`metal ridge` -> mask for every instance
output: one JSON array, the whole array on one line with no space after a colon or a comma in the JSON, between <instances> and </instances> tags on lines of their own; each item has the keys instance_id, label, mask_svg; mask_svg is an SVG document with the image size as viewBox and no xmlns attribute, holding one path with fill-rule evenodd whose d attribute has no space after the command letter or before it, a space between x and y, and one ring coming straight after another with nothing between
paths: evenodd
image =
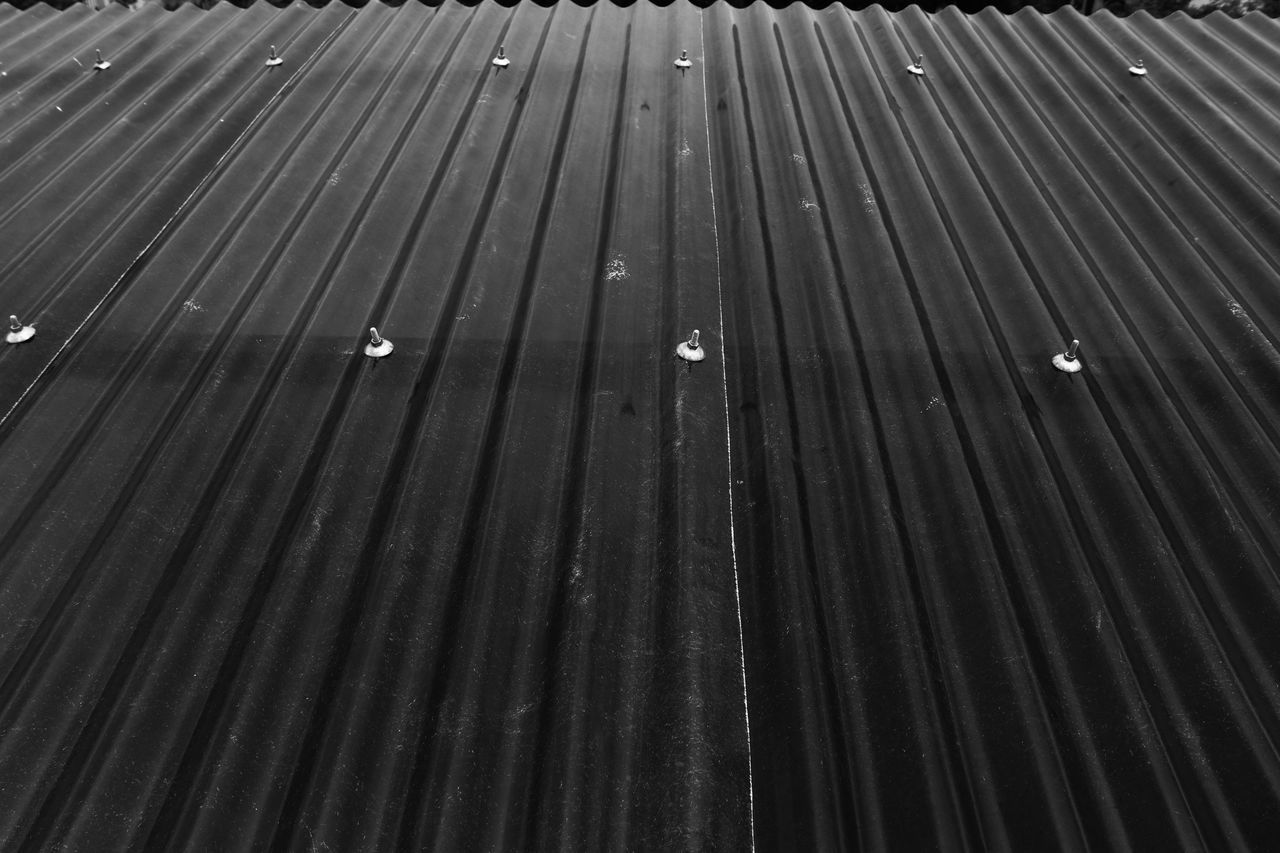
<instances>
[{"instance_id":1,"label":"metal ridge","mask_svg":"<svg viewBox=\"0 0 1280 853\"><path fill-rule=\"evenodd\" d=\"M0 10L0 315L18 318L0 361L0 849L156 848L505 849L1261 848L1280 831L1280 490L1280 156L1280 31L1268 16L1170 17L751 6L417 4L272 8Z\"/></svg>"}]
</instances>

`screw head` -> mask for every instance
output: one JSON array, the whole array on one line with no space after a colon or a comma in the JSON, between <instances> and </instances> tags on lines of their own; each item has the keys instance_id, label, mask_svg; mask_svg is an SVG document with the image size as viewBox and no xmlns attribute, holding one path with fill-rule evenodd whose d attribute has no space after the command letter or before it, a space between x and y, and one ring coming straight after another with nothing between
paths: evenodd
<instances>
[{"instance_id":1,"label":"screw head","mask_svg":"<svg viewBox=\"0 0 1280 853\"><path fill-rule=\"evenodd\" d=\"M10 315L10 331L6 334L5 339L8 344L18 344L31 339L36 333L34 326L29 325L25 325L18 319L16 315Z\"/></svg>"},{"instance_id":2,"label":"screw head","mask_svg":"<svg viewBox=\"0 0 1280 853\"><path fill-rule=\"evenodd\" d=\"M1077 357L1079 342L1078 340L1073 340L1068 348L1066 352L1055 355L1052 359L1053 366L1062 372L1071 373L1079 373L1082 369L1082 364Z\"/></svg>"},{"instance_id":3,"label":"screw head","mask_svg":"<svg viewBox=\"0 0 1280 853\"><path fill-rule=\"evenodd\" d=\"M688 362L699 362L705 359L706 355L705 349L700 346L699 340L700 332L695 329L688 341L681 342L677 348L676 353L682 359Z\"/></svg>"},{"instance_id":4,"label":"screw head","mask_svg":"<svg viewBox=\"0 0 1280 853\"><path fill-rule=\"evenodd\" d=\"M392 342L381 337L375 327L371 327L369 331L370 333L370 341L364 349L364 353L368 356L374 358L381 358L391 354L394 348Z\"/></svg>"}]
</instances>

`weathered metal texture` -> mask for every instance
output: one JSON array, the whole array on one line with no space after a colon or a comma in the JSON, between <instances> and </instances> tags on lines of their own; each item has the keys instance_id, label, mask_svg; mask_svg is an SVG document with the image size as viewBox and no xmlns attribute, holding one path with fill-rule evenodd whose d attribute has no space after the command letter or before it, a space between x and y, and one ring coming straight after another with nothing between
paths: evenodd
<instances>
[{"instance_id":1,"label":"weathered metal texture","mask_svg":"<svg viewBox=\"0 0 1280 853\"><path fill-rule=\"evenodd\" d=\"M0 12L0 315L36 324L35 338L0 349L0 847L235 849L795 848L1260 848L1280 832L1280 588L1280 159L1280 25L1268 18L1018 15L636 5L268 7ZM395 345L385 359L365 356L370 326ZM1078 337L1080 373L1050 363ZM697 328L705 360L675 357Z\"/></svg>"}]
</instances>

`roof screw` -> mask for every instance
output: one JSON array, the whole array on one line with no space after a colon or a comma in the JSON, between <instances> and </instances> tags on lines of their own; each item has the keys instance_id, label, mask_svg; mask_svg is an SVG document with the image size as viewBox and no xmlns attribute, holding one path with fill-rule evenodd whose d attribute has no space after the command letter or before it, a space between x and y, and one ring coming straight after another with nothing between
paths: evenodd
<instances>
[{"instance_id":1,"label":"roof screw","mask_svg":"<svg viewBox=\"0 0 1280 853\"><path fill-rule=\"evenodd\" d=\"M692 63L688 58L687 50L682 50L679 58L674 61L674 65L682 70L690 68Z\"/></svg>"},{"instance_id":2,"label":"roof screw","mask_svg":"<svg viewBox=\"0 0 1280 853\"><path fill-rule=\"evenodd\" d=\"M6 336L6 342L10 344L16 344L24 342L34 337L36 331L33 325L25 325L20 321L16 315L10 315L10 330Z\"/></svg>"},{"instance_id":3,"label":"roof screw","mask_svg":"<svg viewBox=\"0 0 1280 853\"><path fill-rule=\"evenodd\" d=\"M510 60L506 57L504 46L499 45L497 56L492 60L492 64L500 68L504 68L510 65Z\"/></svg>"},{"instance_id":4,"label":"roof screw","mask_svg":"<svg viewBox=\"0 0 1280 853\"><path fill-rule=\"evenodd\" d=\"M1134 65L1129 67L1128 70L1131 75L1140 77L1148 75L1142 59L1137 59Z\"/></svg>"},{"instance_id":5,"label":"roof screw","mask_svg":"<svg viewBox=\"0 0 1280 853\"><path fill-rule=\"evenodd\" d=\"M1052 360L1053 364L1058 370L1069 373L1078 373L1082 368L1082 364L1077 357L1080 341L1073 339L1066 352L1054 356Z\"/></svg>"},{"instance_id":6,"label":"roof screw","mask_svg":"<svg viewBox=\"0 0 1280 853\"><path fill-rule=\"evenodd\" d=\"M101 71L110 68L111 64L109 61L103 59L101 50L96 50L96 61L92 68L96 71Z\"/></svg>"},{"instance_id":7,"label":"roof screw","mask_svg":"<svg viewBox=\"0 0 1280 853\"><path fill-rule=\"evenodd\" d=\"M264 64L268 67L275 67L280 65L283 63L283 59L278 55L275 46L271 44L269 57Z\"/></svg>"},{"instance_id":8,"label":"roof screw","mask_svg":"<svg viewBox=\"0 0 1280 853\"><path fill-rule=\"evenodd\" d=\"M925 72L923 66L923 55L918 55L916 62L909 66L908 65L907 71L912 74L918 76L924 76Z\"/></svg>"},{"instance_id":9,"label":"roof screw","mask_svg":"<svg viewBox=\"0 0 1280 853\"><path fill-rule=\"evenodd\" d=\"M375 358L381 358L390 354L393 349L393 344L388 340L381 338L376 328L372 327L370 329L371 340L366 346L364 351L367 356Z\"/></svg>"},{"instance_id":10,"label":"roof screw","mask_svg":"<svg viewBox=\"0 0 1280 853\"><path fill-rule=\"evenodd\" d=\"M688 362L700 362L705 359L706 355L705 351L700 345L699 341L700 331L695 329L687 342L681 342L678 346L676 352L679 357Z\"/></svg>"}]
</instances>

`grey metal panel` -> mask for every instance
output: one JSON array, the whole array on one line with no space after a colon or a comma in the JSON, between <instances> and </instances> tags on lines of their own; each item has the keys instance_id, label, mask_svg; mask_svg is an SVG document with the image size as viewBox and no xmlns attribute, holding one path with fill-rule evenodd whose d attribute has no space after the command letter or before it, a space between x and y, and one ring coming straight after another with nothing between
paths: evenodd
<instances>
[{"instance_id":1,"label":"grey metal panel","mask_svg":"<svg viewBox=\"0 0 1280 853\"><path fill-rule=\"evenodd\" d=\"M1277 833L1277 710L1280 244L1276 21L1263 17L960 13L632 5L350 7L5 12L1 25L0 310L36 324L37 337L0 353L0 847L356 848L589 848L1261 847ZM1083 340L1080 374L1061 374L1049 362L1074 336ZM687 365L673 351L697 327L709 358ZM362 354L370 325L396 344L389 359ZM88 71L99 48L113 67Z\"/></svg>"}]
</instances>

